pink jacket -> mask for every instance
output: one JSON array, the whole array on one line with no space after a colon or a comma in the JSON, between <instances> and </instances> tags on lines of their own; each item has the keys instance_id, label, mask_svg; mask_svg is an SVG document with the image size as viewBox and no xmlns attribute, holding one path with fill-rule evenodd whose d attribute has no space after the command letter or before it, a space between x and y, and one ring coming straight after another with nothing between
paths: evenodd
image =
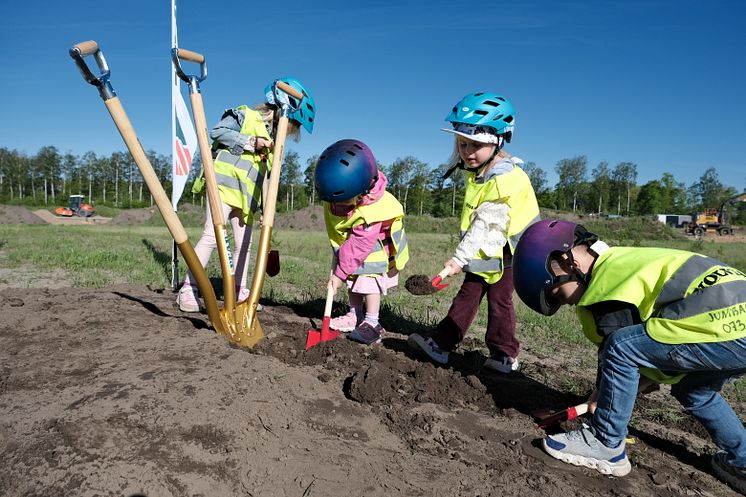
<instances>
[{"instance_id":1,"label":"pink jacket","mask_svg":"<svg viewBox=\"0 0 746 497\"><path fill-rule=\"evenodd\" d=\"M370 225L363 224L353 227L348 238L340 247L338 253L338 263L333 273L343 281L362 265L367 256L373 251L379 238L383 238L384 234L381 230L383 223L377 223ZM378 179L371 192L363 197L357 205L349 206L334 203L330 204L331 213L338 216L350 216L358 206L369 205L379 200L385 193L387 182L385 174L379 170Z\"/></svg>"}]
</instances>

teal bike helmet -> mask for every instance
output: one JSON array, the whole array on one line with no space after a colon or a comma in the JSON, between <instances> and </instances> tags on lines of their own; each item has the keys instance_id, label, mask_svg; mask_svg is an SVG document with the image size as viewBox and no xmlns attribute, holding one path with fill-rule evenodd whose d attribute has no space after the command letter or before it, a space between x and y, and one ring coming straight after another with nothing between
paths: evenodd
<instances>
[{"instance_id":1,"label":"teal bike helmet","mask_svg":"<svg viewBox=\"0 0 746 497\"><path fill-rule=\"evenodd\" d=\"M504 97L495 93L485 92L475 92L465 96L455 105L445 119L457 129L459 124L487 128L495 134L504 138L506 142L510 142L514 128L514 109L511 103Z\"/></svg>"},{"instance_id":2,"label":"teal bike helmet","mask_svg":"<svg viewBox=\"0 0 746 497\"><path fill-rule=\"evenodd\" d=\"M323 201L330 202L338 202L348 200L361 194L367 194L374 185L378 178L378 170L376 160L368 146L359 140L351 139L345 139L336 142L328 147L321 153L315 169L315 187Z\"/></svg>"},{"instance_id":3,"label":"teal bike helmet","mask_svg":"<svg viewBox=\"0 0 746 497\"><path fill-rule=\"evenodd\" d=\"M287 118L297 121L300 124L311 134L313 129L315 116L315 104L314 100L306 89L297 79L290 77L285 77L277 80L268 85L264 90L267 103L274 105L287 104L291 107ZM292 87L303 95L303 99L299 101L295 98L281 91L277 92L276 87L277 81L281 81Z\"/></svg>"}]
</instances>

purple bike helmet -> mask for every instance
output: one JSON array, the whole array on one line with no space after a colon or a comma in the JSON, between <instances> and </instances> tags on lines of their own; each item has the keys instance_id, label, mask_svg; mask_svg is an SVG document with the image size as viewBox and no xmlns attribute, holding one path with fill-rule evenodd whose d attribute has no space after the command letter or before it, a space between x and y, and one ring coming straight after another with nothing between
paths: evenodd
<instances>
[{"instance_id":1,"label":"purple bike helmet","mask_svg":"<svg viewBox=\"0 0 746 497\"><path fill-rule=\"evenodd\" d=\"M513 259L513 276L516 293L526 305L538 313L548 316L553 315L561 305L549 296L548 290L561 283L573 280L587 283L586 276L578 271L575 275L554 276L549 268L550 256L566 253L571 256L572 247L582 244L590 244L599 239L596 235L587 231L583 226L568 221L556 220L541 220L530 226L521 237L516 247Z\"/></svg>"},{"instance_id":2,"label":"purple bike helmet","mask_svg":"<svg viewBox=\"0 0 746 497\"><path fill-rule=\"evenodd\" d=\"M345 139L336 142L328 147L321 153L315 169L315 187L323 201L332 202L346 201L361 194L367 194L378 179L378 172L376 160L370 148L361 141L353 139Z\"/></svg>"}]
</instances>

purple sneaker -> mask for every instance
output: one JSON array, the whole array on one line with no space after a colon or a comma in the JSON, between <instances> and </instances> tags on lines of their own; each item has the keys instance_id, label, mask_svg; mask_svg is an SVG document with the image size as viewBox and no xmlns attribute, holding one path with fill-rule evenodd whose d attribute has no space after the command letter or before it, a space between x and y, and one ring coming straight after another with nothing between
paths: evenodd
<instances>
[{"instance_id":1,"label":"purple sneaker","mask_svg":"<svg viewBox=\"0 0 746 497\"><path fill-rule=\"evenodd\" d=\"M381 342L384 331L385 331L380 324L374 326L367 321L363 321L360 325L357 326L349 336L350 339L367 345L373 345Z\"/></svg>"}]
</instances>

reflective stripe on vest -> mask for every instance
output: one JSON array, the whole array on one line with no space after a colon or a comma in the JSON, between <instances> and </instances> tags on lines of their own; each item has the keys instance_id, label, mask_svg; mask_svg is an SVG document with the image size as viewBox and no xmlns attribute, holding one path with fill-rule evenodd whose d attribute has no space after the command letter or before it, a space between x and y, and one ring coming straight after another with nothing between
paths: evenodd
<instances>
[{"instance_id":1,"label":"reflective stripe on vest","mask_svg":"<svg viewBox=\"0 0 746 497\"><path fill-rule=\"evenodd\" d=\"M520 238L527 228L540 219L539 208L530 180L524 171L516 165L511 171L490 177L480 183L475 177L475 173L466 172L464 176L466 188L461 216L460 230L462 238L470 228L474 212L483 202L505 203L508 205L510 218L508 223L507 242L512 254ZM490 284L496 283L501 278L505 267L502 260L503 252L501 251L493 257L489 257L480 249L475 257L467 262L462 270L476 274Z\"/></svg>"},{"instance_id":2,"label":"reflective stripe on vest","mask_svg":"<svg viewBox=\"0 0 746 497\"><path fill-rule=\"evenodd\" d=\"M262 161L260 154L246 151L239 156L232 154L214 142L213 146L216 150L214 162L215 175L221 201L242 211L244 223L249 224L253 223L253 215L259 208L261 204L263 182L266 174L270 168L273 154L268 155L267 161ZM254 136L270 139L268 131L260 113L243 105L235 109L245 115L239 133L247 137ZM196 181L194 191L200 193L204 186Z\"/></svg>"}]
</instances>

